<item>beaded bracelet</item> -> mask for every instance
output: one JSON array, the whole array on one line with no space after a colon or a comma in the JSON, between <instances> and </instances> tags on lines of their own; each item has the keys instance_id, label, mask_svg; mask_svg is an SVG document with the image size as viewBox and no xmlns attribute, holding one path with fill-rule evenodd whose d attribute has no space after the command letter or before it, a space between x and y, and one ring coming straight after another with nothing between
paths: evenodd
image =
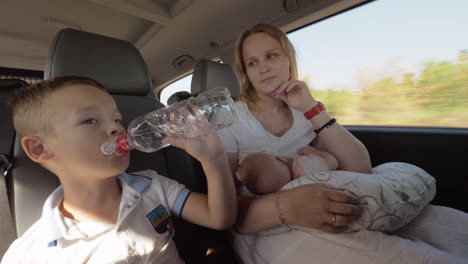
<instances>
[{"instance_id":1,"label":"beaded bracelet","mask_svg":"<svg viewBox=\"0 0 468 264\"><path fill-rule=\"evenodd\" d=\"M281 191L278 191L275 195L275 206L277 213L277 219L279 220L280 224L280 226L283 226L285 223L286 222L281 211L280 204L280 197Z\"/></svg>"},{"instance_id":2,"label":"beaded bracelet","mask_svg":"<svg viewBox=\"0 0 468 264\"><path fill-rule=\"evenodd\" d=\"M325 123L322 127L314 129L314 132L317 136L324 128L328 128L336 122L336 120L337 119L333 118L331 119Z\"/></svg>"}]
</instances>

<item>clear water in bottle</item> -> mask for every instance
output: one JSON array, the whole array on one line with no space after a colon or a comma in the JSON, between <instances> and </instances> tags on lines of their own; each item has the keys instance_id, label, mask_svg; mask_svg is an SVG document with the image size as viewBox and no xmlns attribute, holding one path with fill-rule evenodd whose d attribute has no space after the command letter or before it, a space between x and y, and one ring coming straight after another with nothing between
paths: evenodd
<instances>
[{"instance_id":1,"label":"clear water in bottle","mask_svg":"<svg viewBox=\"0 0 468 264\"><path fill-rule=\"evenodd\" d=\"M199 136L207 133L211 131L226 127L232 124L234 120L233 101L227 88L218 88L204 92L199 95L157 110L137 118L130 123L126 134L121 136L116 143L104 143L101 147L102 152L106 154L111 154L115 151L124 152L128 151L134 148L144 152L154 152L169 145L162 142L164 138L168 136L185 137L189 138Z\"/></svg>"},{"instance_id":2,"label":"clear water in bottle","mask_svg":"<svg viewBox=\"0 0 468 264\"><path fill-rule=\"evenodd\" d=\"M166 133L163 133L162 129L156 125L151 123L151 120L149 120L144 116L136 119L132 121L127 132L127 140L130 146L144 152L153 152L165 147L169 145L162 142L167 135Z\"/></svg>"}]
</instances>

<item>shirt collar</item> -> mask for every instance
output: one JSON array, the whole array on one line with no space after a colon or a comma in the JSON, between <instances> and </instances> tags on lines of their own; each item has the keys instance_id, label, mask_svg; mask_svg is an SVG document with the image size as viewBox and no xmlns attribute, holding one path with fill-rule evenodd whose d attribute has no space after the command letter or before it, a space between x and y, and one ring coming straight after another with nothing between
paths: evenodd
<instances>
[{"instance_id":1,"label":"shirt collar","mask_svg":"<svg viewBox=\"0 0 468 264\"><path fill-rule=\"evenodd\" d=\"M45 233L44 235L48 246L56 246L56 240L63 237L60 227L59 222L58 224L55 215L54 217L55 212L63 198L63 187L59 186L47 199L44 205L41 220L45 226L44 229Z\"/></svg>"},{"instance_id":2,"label":"shirt collar","mask_svg":"<svg viewBox=\"0 0 468 264\"><path fill-rule=\"evenodd\" d=\"M140 175L131 174L124 172L117 176L133 189L138 192L141 193L146 189L151 182L151 179Z\"/></svg>"},{"instance_id":3,"label":"shirt collar","mask_svg":"<svg viewBox=\"0 0 468 264\"><path fill-rule=\"evenodd\" d=\"M46 240L47 246L52 247L57 245L57 240L63 237L67 231L65 229L65 225L64 221L59 221L60 217L59 216L60 212L58 208L63 199L64 194L62 186L59 186L47 199L43 207L42 220L45 225L45 232L44 236ZM151 182L151 179L143 176L123 172L117 176L121 181L139 193L142 193L148 186ZM126 188L122 188L123 190Z\"/></svg>"}]
</instances>

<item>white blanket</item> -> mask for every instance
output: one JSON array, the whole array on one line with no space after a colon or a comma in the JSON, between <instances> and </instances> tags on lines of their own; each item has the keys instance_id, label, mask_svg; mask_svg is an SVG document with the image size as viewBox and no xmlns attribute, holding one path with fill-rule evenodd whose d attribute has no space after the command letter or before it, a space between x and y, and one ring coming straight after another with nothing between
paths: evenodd
<instances>
[{"instance_id":1,"label":"white blanket","mask_svg":"<svg viewBox=\"0 0 468 264\"><path fill-rule=\"evenodd\" d=\"M255 263L286 263L290 264L301 263L351 264L372 263L409 263L413 264L432 263L461 263L468 264L468 214L451 208L439 206L428 205L416 216L412 216L413 220L404 227L395 232L388 234L377 231L361 230L357 232L334 235L325 233L317 230L295 226L286 226L261 232L256 235L245 235L234 232L234 240L236 249L244 264ZM383 168L395 170L395 164L386 164ZM406 170L412 166L407 165L401 166L398 167ZM384 172L376 168L373 173ZM420 171L417 175L421 175Z\"/></svg>"},{"instance_id":2,"label":"white blanket","mask_svg":"<svg viewBox=\"0 0 468 264\"><path fill-rule=\"evenodd\" d=\"M436 182L434 178L421 168L411 164L399 162L384 163L374 168L372 174L357 173L348 171L330 171L314 172L313 167L307 168L308 157L300 156L306 160L303 163L306 175L296 179L283 186L282 190L292 189L301 185L308 184L323 183L334 187L341 188L344 193L356 197L359 201L363 210L361 217L348 226L347 232L354 232L364 229L388 232L395 231L402 227L414 219L435 196L436 190ZM278 233L282 228L277 228L263 232L267 234L273 232Z\"/></svg>"},{"instance_id":3,"label":"white blanket","mask_svg":"<svg viewBox=\"0 0 468 264\"><path fill-rule=\"evenodd\" d=\"M373 263L378 264L391 263L426 264L433 263L447 264L468 263L468 214L448 207L429 205L409 224L392 235L376 231L363 230L353 233L347 233L336 235L324 233L317 230L305 229L296 226L287 232L267 236L234 234L234 240L236 249L244 264L259 263L282 264L286 263L291 264L301 263L352 264Z\"/></svg>"}]
</instances>

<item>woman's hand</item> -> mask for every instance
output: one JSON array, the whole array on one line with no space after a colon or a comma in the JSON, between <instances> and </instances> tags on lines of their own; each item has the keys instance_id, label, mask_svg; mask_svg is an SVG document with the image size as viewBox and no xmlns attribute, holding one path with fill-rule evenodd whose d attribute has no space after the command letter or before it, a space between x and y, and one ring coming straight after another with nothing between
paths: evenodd
<instances>
[{"instance_id":1,"label":"woman's hand","mask_svg":"<svg viewBox=\"0 0 468 264\"><path fill-rule=\"evenodd\" d=\"M280 194L280 208L287 224L294 224L300 226L317 229L329 233L336 234L344 232L348 227L350 223L359 218L363 210L359 206L359 200L353 197L343 193L332 187L322 184L307 184L285 191Z\"/></svg>"},{"instance_id":2,"label":"woman's hand","mask_svg":"<svg viewBox=\"0 0 468 264\"><path fill-rule=\"evenodd\" d=\"M280 99L286 103L291 107L302 112L305 112L309 110L315 105L317 104L317 101L314 99L309 90L306 83L302 81L292 80L294 81L287 81L281 84L271 95L276 98Z\"/></svg>"}]
</instances>

